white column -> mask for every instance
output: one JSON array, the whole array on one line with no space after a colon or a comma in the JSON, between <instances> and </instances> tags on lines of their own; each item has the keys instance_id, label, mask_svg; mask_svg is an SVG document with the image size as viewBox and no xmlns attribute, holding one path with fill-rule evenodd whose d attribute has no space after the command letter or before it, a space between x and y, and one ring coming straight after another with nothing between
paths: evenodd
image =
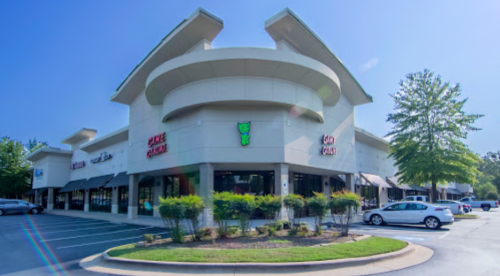
<instances>
[{"instance_id":1,"label":"white column","mask_svg":"<svg viewBox=\"0 0 500 276\"><path fill-rule=\"evenodd\" d=\"M84 192L84 212L89 212L90 198L90 190L88 189L87 188Z\"/></svg>"},{"instance_id":2,"label":"white column","mask_svg":"<svg viewBox=\"0 0 500 276\"><path fill-rule=\"evenodd\" d=\"M119 187L116 187L116 186L112 188L112 204L111 213L114 214L118 214L119 194Z\"/></svg>"},{"instance_id":3,"label":"white column","mask_svg":"<svg viewBox=\"0 0 500 276\"><path fill-rule=\"evenodd\" d=\"M345 174L346 188L348 190L352 192L355 192L355 179L354 174Z\"/></svg>"},{"instance_id":4,"label":"white column","mask_svg":"<svg viewBox=\"0 0 500 276\"><path fill-rule=\"evenodd\" d=\"M324 194L327 198L329 201L331 197L331 190L330 181L330 177L328 176L322 176L323 195Z\"/></svg>"},{"instance_id":5,"label":"white column","mask_svg":"<svg viewBox=\"0 0 500 276\"><path fill-rule=\"evenodd\" d=\"M199 188L199 195L205 200L205 204L206 208L204 209L203 218L203 226L213 226L214 221L213 216L213 204L212 197L214 189L214 170L213 165L209 163L205 163L200 165L199 169L200 173L199 180L200 181Z\"/></svg>"},{"instance_id":6,"label":"white column","mask_svg":"<svg viewBox=\"0 0 500 276\"><path fill-rule=\"evenodd\" d=\"M153 204L154 208L153 215L155 217L160 217L160 212L159 214L158 209L160 205L159 197L162 196L163 198L163 193L165 185L163 176L157 176L159 177L155 177L154 186L155 184L154 193L155 191Z\"/></svg>"},{"instance_id":7,"label":"white column","mask_svg":"<svg viewBox=\"0 0 500 276\"><path fill-rule=\"evenodd\" d=\"M69 193L65 193L65 201L64 210L69 210L69 202L70 204L69 199Z\"/></svg>"},{"instance_id":8,"label":"white column","mask_svg":"<svg viewBox=\"0 0 500 276\"><path fill-rule=\"evenodd\" d=\"M275 174L275 184L274 188L275 192L275 195L279 196L283 196L283 197L289 194L290 190L289 179L289 169L288 165L280 163L275 165L274 176ZM287 212L284 206L283 204L280 212L277 219L282 220L288 220Z\"/></svg>"},{"instance_id":9,"label":"white column","mask_svg":"<svg viewBox=\"0 0 500 276\"><path fill-rule=\"evenodd\" d=\"M48 192L47 209L48 211L52 211L54 208L54 188L48 188Z\"/></svg>"},{"instance_id":10,"label":"white column","mask_svg":"<svg viewBox=\"0 0 500 276\"><path fill-rule=\"evenodd\" d=\"M133 175L129 175L129 196L128 201L129 199L128 208L128 218L131 219L136 219L138 214L138 199L139 187L138 174L131 174Z\"/></svg>"}]
</instances>

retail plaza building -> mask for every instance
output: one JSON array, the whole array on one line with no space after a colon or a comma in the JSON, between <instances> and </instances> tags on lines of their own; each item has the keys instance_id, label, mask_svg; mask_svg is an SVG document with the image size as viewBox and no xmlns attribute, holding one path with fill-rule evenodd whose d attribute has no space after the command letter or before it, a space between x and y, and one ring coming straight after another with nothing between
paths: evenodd
<instances>
[{"instance_id":1,"label":"retail plaza building","mask_svg":"<svg viewBox=\"0 0 500 276\"><path fill-rule=\"evenodd\" d=\"M235 193L285 195L292 193L307 197L316 192L330 193L342 189L352 190L362 196L364 210L412 194L428 194L429 189L398 184L393 160L388 159L388 142L356 127L354 121L354 107L371 103L372 99L333 53L295 14L286 9L265 22L265 29L277 45L275 49L257 48L212 48L211 43L223 28L223 21L200 8L177 26L130 74L111 97L112 101L129 106L129 125L95 139L96 130L84 128L61 141L71 148L67 150L48 147L38 150L27 158L34 163L33 190L29 192L31 200L46 206L48 210L57 209L97 212L123 213L133 220L139 215L159 216L155 209L159 204L159 197L194 194L207 198L215 191L231 191ZM441 198L458 198L472 191L469 185L452 185L440 189ZM211 224L213 217L209 203L203 215L204 224ZM302 215L309 215L306 208Z\"/></svg>"}]
</instances>

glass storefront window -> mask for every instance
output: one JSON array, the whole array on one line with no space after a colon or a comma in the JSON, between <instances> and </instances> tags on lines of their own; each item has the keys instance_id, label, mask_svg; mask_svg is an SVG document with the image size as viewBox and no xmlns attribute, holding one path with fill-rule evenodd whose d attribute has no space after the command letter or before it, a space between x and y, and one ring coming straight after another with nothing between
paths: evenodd
<instances>
[{"instance_id":1,"label":"glass storefront window","mask_svg":"<svg viewBox=\"0 0 500 276\"><path fill-rule=\"evenodd\" d=\"M119 186L118 189L119 196L118 197L119 202L118 203L118 212L123 214L127 214L128 210L129 190L128 186Z\"/></svg>"},{"instance_id":2,"label":"glass storefront window","mask_svg":"<svg viewBox=\"0 0 500 276\"><path fill-rule=\"evenodd\" d=\"M389 188L388 191L388 201L389 203L401 200L403 197L403 192L401 189L397 188Z\"/></svg>"},{"instance_id":3,"label":"glass storefront window","mask_svg":"<svg viewBox=\"0 0 500 276\"><path fill-rule=\"evenodd\" d=\"M199 182L199 173L189 173L187 174L175 175L165 176L165 189L162 193L162 197L179 197L183 195L195 195L195 184Z\"/></svg>"},{"instance_id":4,"label":"glass storefront window","mask_svg":"<svg viewBox=\"0 0 500 276\"><path fill-rule=\"evenodd\" d=\"M65 205L66 195L65 193L58 193L59 189L56 191L54 191L54 201L53 205L55 209L64 209Z\"/></svg>"},{"instance_id":5,"label":"glass storefront window","mask_svg":"<svg viewBox=\"0 0 500 276\"><path fill-rule=\"evenodd\" d=\"M336 192L341 191L345 189L346 189L346 183L340 179L332 177L331 176L330 181L331 192Z\"/></svg>"},{"instance_id":6,"label":"glass storefront window","mask_svg":"<svg viewBox=\"0 0 500 276\"><path fill-rule=\"evenodd\" d=\"M322 181L322 176L316 175L302 174L294 173L294 193L302 196L305 198L312 197L314 194L314 192L321 193L323 192ZM296 216L298 217L307 217L311 215L307 206L304 206L303 210Z\"/></svg>"},{"instance_id":7,"label":"glass storefront window","mask_svg":"<svg viewBox=\"0 0 500 276\"><path fill-rule=\"evenodd\" d=\"M139 183L138 210L138 214L141 215L152 216L153 214L154 202L154 178L152 177L146 177Z\"/></svg>"},{"instance_id":8,"label":"glass storefront window","mask_svg":"<svg viewBox=\"0 0 500 276\"><path fill-rule=\"evenodd\" d=\"M366 210L374 209L378 208L379 202L378 187L369 185L365 185L360 187L362 201L361 202L363 211Z\"/></svg>"},{"instance_id":9,"label":"glass storefront window","mask_svg":"<svg viewBox=\"0 0 500 276\"><path fill-rule=\"evenodd\" d=\"M214 174L214 191L219 192L227 191L239 194L264 195L274 194L274 171L217 171Z\"/></svg>"},{"instance_id":10,"label":"glass storefront window","mask_svg":"<svg viewBox=\"0 0 500 276\"><path fill-rule=\"evenodd\" d=\"M70 193L70 202L69 209L74 210L84 210L84 191L82 190L78 190Z\"/></svg>"},{"instance_id":11,"label":"glass storefront window","mask_svg":"<svg viewBox=\"0 0 500 276\"><path fill-rule=\"evenodd\" d=\"M110 189L98 188L100 189L91 189L90 192L90 202L89 211L94 212L111 212L112 190Z\"/></svg>"}]
</instances>

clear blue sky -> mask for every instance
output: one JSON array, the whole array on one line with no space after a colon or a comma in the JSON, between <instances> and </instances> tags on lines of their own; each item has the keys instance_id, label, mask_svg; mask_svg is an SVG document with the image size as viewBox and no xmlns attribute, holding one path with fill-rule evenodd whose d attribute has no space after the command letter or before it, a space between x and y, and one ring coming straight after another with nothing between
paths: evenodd
<instances>
[{"instance_id":1,"label":"clear blue sky","mask_svg":"<svg viewBox=\"0 0 500 276\"><path fill-rule=\"evenodd\" d=\"M384 136L392 126L384 121L394 105L388 95L397 91L399 82L406 74L427 68L438 73L446 80L461 84L464 97L470 98L466 107L467 112L486 114L476 124L482 131L470 134L466 142L472 150L481 154L500 149L498 141L500 117L498 79L500 60L500 1L253 1L181 1L11 1L0 1L0 135L24 141L32 137L48 142L52 146L61 147L60 140L83 127L97 128L99 136L126 125L128 121L128 107L108 100L110 96L129 73L165 35L198 7L202 7L222 19L225 27L213 43L213 47L247 46L274 47L273 41L264 30L264 21L288 6L316 33L345 64L364 88L374 99L374 103L355 108L357 125L379 136Z\"/></svg>"}]
</instances>

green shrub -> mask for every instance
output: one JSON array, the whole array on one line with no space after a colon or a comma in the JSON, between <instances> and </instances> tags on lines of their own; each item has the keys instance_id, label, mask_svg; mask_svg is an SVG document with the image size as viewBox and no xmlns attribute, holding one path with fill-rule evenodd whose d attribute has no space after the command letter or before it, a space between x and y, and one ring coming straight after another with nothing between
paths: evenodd
<instances>
[{"instance_id":1,"label":"green shrub","mask_svg":"<svg viewBox=\"0 0 500 276\"><path fill-rule=\"evenodd\" d=\"M232 210L230 204L231 206L231 198L233 197L233 193L227 192L215 192L213 195L213 209L214 219L218 226L218 233L219 237L224 237L228 235L228 221L233 218Z\"/></svg>"},{"instance_id":2,"label":"green shrub","mask_svg":"<svg viewBox=\"0 0 500 276\"><path fill-rule=\"evenodd\" d=\"M334 224L341 236L347 236L349 231L350 225L355 215L357 208L361 206L360 202L360 198L357 194L350 192L346 190L342 190L334 193L332 193L330 202L329 203L329 207L331 210L332 215Z\"/></svg>"},{"instance_id":3,"label":"green shrub","mask_svg":"<svg viewBox=\"0 0 500 276\"><path fill-rule=\"evenodd\" d=\"M299 226L304 226L308 227L308 225L309 227L308 222L300 222Z\"/></svg>"},{"instance_id":4,"label":"green shrub","mask_svg":"<svg viewBox=\"0 0 500 276\"><path fill-rule=\"evenodd\" d=\"M309 231L308 226L304 225L300 225L297 230L297 232L302 233L307 233Z\"/></svg>"},{"instance_id":5,"label":"green shrub","mask_svg":"<svg viewBox=\"0 0 500 276\"><path fill-rule=\"evenodd\" d=\"M160 197L160 203L159 212L162 218L165 223L167 228L171 229L173 237L172 238L174 242L184 242L184 236L183 238L184 232L180 226L180 221L186 218L186 205L182 203L181 198L175 198L171 197L165 198Z\"/></svg>"},{"instance_id":6,"label":"green shrub","mask_svg":"<svg viewBox=\"0 0 500 276\"><path fill-rule=\"evenodd\" d=\"M266 226L257 226L256 229L259 234L267 234L268 232L268 227Z\"/></svg>"},{"instance_id":7,"label":"green shrub","mask_svg":"<svg viewBox=\"0 0 500 276\"><path fill-rule=\"evenodd\" d=\"M283 229L284 225L283 226L283 222L278 220L279 221L276 221L269 223L264 224L270 228L274 228L279 231Z\"/></svg>"},{"instance_id":8,"label":"green shrub","mask_svg":"<svg viewBox=\"0 0 500 276\"><path fill-rule=\"evenodd\" d=\"M198 232L198 236L200 239L207 238L212 238L212 236L214 232L214 228L212 227L202 227L204 228L200 228L200 230Z\"/></svg>"},{"instance_id":9,"label":"green shrub","mask_svg":"<svg viewBox=\"0 0 500 276\"><path fill-rule=\"evenodd\" d=\"M275 236L277 231L277 228L275 227L271 226L269 227L268 228L269 236Z\"/></svg>"},{"instance_id":10,"label":"green shrub","mask_svg":"<svg viewBox=\"0 0 500 276\"><path fill-rule=\"evenodd\" d=\"M291 222L289 221L285 221L281 220L281 221L283 225L283 229L291 229Z\"/></svg>"},{"instance_id":11,"label":"green shrub","mask_svg":"<svg viewBox=\"0 0 500 276\"><path fill-rule=\"evenodd\" d=\"M329 207L329 202L327 198L323 193L319 193L313 192L314 196L311 197L306 199L310 212L314 215L315 219L315 231L318 235L321 231L321 228L323 219L327 212Z\"/></svg>"},{"instance_id":12,"label":"green shrub","mask_svg":"<svg viewBox=\"0 0 500 276\"><path fill-rule=\"evenodd\" d=\"M294 226L298 224L300 220L297 218L297 214L301 211L304 206L304 200L302 196L294 194L290 194L286 196L285 196L283 200L284 205L288 210L288 215L289 219L292 223L293 228Z\"/></svg>"},{"instance_id":13,"label":"green shrub","mask_svg":"<svg viewBox=\"0 0 500 276\"><path fill-rule=\"evenodd\" d=\"M257 207L258 206L254 195L244 194L246 195L234 194L230 199L230 209L233 215L233 218L237 220L240 228L242 232L242 236L246 236L246 232L249 228L250 224L250 218L254 212Z\"/></svg>"},{"instance_id":14,"label":"green shrub","mask_svg":"<svg viewBox=\"0 0 500 276\"><path fill-rule=\"evenodd\" d=\"M298 231L298 230L299 229L294 227L293 229L289 230L288 235L292 237L297 235Z\"/></svg>"},{"instance_id":15,"label":"green shrub","mask_svg":"<svg viewBox=\"0 0 500 276\"><path fill-rule=\"evenodd\" d=\"M180 201L185 207L185 218L190 221L189 226L190 230L193 240L200 240L200 237L198 236L199 230L199 221L198 219L201 213L202 214L205 207L205 203L201 197L194 195L190 195L186 196L181 196Z\"/></svg>"},{"instance_id":16,"label":"green shrub","mask_svg":"<svg viewBox=\"0 0 500 276\"><path fill-rule=\"evenodd\" d=\"M268 195L264 196L257 196L256 199L258 205L263 214L267 221L268 220L274 220L278 215L281 210L282 204L282 200L280 196Z\"/></svg>"},{"instance_id":17,"label":"green shrub","mask_svg":"<svg viewBox=\"0 0 500 276\"><path fill-rule=\"evenodd\" d=\"M154 235L152 234L144 234L143 237L146 242L151 243L154 241Z\"/></svg>"},{"instance_id":18,"label":"green shrub","mask_svg":"<svg viewBox=\"0 0 500 276\"><path fill-rule=\"evenodd\" d=\"M227 227L227 234L230 235L234 235L238 232L239 228L239 226L235 225L231 225Z\"/></svg>"}]
</instances>

